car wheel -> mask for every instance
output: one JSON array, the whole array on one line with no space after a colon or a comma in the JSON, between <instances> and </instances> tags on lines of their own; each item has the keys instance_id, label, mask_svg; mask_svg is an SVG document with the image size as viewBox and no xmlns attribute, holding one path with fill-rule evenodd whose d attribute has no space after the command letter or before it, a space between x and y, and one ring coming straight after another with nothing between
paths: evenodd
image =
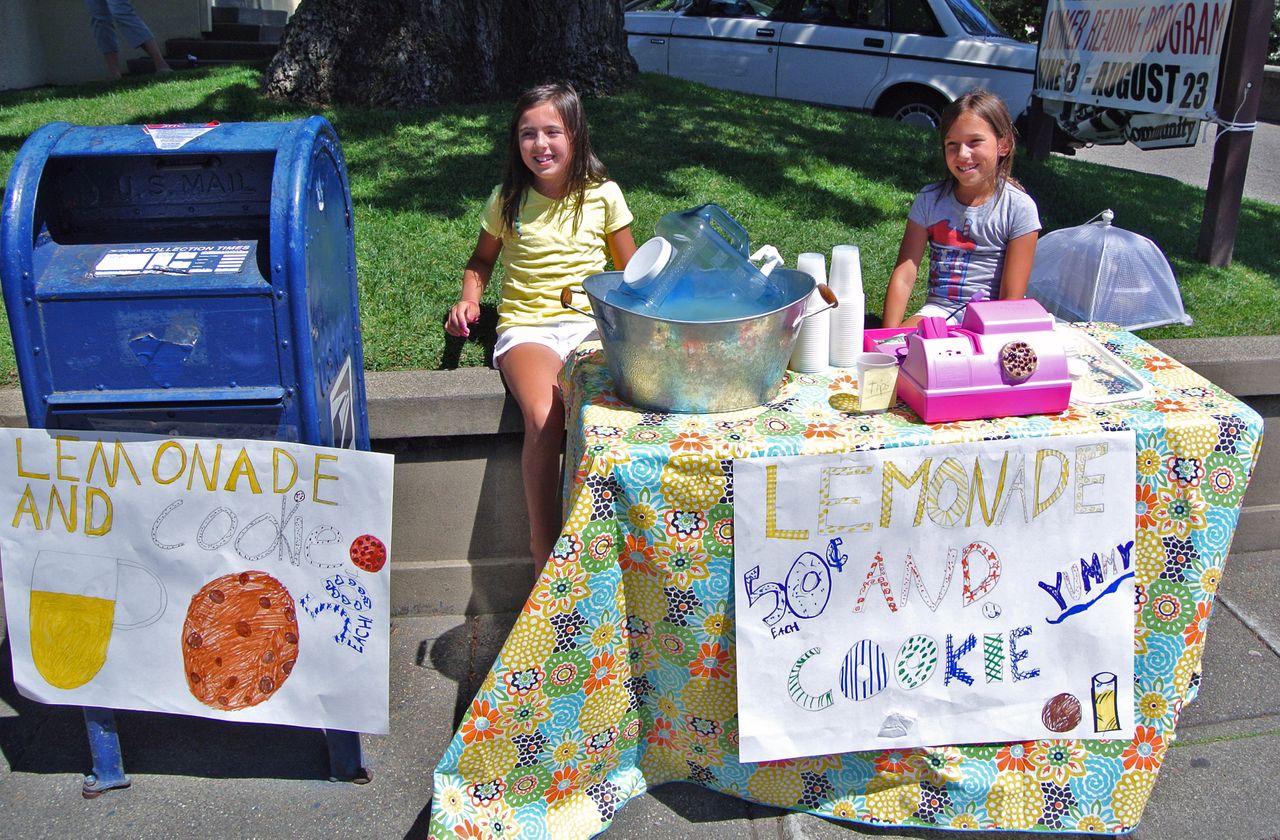
<instances>
[{"instance_id":1,"label":"car wheel","mask_svg":"<svg viewBox=\"0 0 1280 840\"><path fill-rule=\"evenodd\" d=\"M889 117L903 123L929 129L936 129L940 123L941 112L948 102L940 95L926 88L908 88L891 92L882 98L876 109L878 115Z\"/></svg>"}]
</instances>

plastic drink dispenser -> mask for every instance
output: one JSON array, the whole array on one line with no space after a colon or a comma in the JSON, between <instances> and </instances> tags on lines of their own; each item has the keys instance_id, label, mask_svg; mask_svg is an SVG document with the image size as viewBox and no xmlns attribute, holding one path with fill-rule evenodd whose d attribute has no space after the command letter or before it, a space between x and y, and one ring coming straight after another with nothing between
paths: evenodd
<instances>
[{"instance_id":1,"label":"plastic drink dispenser","mask_svg":"<svg viewBox=\"0 0 1280 840\"><path fill-rule=\"evenodd\" d=\"M750 248L747 232L725 211L716 204L705 204L698 207L664 215L655 226L656 236L643 244L629 261L624 272L624 280L607 301L631 310L674 320L700 321L729 319L768 312L782 304L782 292L749 260Z\"/></svg>"}]
</instances>

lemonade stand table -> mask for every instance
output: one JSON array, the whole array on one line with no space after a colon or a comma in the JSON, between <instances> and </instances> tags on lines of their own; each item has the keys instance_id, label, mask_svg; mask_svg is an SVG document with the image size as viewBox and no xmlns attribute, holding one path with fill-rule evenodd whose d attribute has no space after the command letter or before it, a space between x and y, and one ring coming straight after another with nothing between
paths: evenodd
<instances>
[{"instance_id":1,"label":"lemonade stand table","mask_svg":"<svg viewBox=\"0 0 1280 840\"><path fill-rule=\"evenodd\" d=\"M605 829L624 802L661 783L682 780L764 804L848 820L899 826L1123 833L1137 826L1185 704L1197 694L1207 621L1261 441L1261 419L1249 407L1130 333L1090 325L1088 332L1152 386L1145 397L1129 402L1071 406L1063 414L924 425L904 405L879 415L841 415L827 404L830 395L851 385L841 370L829 376L791 374L773 402L755 409L711 416L645 413L618 401L599 345L583 345L563 374L569 421L567 521L552 558L435 771L431 837L588 837ZM862 752L751 764L739 761L733 584L733 459L1090 433L1129 429L1136 435L1135 736L1132 740L1047 740Z\"/></svg>"}]
</instances>

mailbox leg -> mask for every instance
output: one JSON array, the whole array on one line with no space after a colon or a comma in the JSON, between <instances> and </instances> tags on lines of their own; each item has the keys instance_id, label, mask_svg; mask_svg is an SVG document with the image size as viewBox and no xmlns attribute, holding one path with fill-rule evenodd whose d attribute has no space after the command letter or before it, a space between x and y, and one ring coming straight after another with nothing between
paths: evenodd
<instances>
[{"instance_id":1,"label":"mailbox leg","mask_svg":"<svg viewBox=\"0 0 1280 840\"><path fill-rule=\"evenodd\" d=\"M340 730L324 730L330 758L330 777L332 781L350 781L356 784L366 784L372 780L372 773L363 766L363 759L359 733Z\"/></svg>"},{"instance_id":2,"label":"mailbox leg","mask_svg":"<svg viewBox=\"0 0 1280 840\"><path fill-rule=\"evenodd\" d=\"M87 799L95 798L108 790L129 787L131 782L124 773L121 752L113 710L85 706L83 710L92 759L92 772L84 778L82 796Z\"/></svg>"}]
</instances>

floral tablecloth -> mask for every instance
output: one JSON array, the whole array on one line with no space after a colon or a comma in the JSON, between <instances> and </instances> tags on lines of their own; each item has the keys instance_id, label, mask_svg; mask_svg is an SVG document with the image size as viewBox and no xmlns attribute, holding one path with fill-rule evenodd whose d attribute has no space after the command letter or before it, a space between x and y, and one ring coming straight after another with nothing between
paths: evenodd
<instances>
[{"instance_id":1,"label":"floral tablecloth","mask_svg":"<svg viewBox=\"0 0 1280 840\"><path fill-rule=\"evenodd\" d=\"M853 389L849 374L789 375L775 400L756 409L715 415L667 415L636 410L617 399L598 343L580 347L563 374L569 421L567 521L552 557L435 771L432 838L580 838L604 831L624 802L663 782L686 781L768 805L880 825L1124 833L1137 825L1185 704L1196 696L1208 621L1247 483L1261 448L1262 419L1250 408L1132 334L1091 324L1089 333L1153 386L1149 396L1137 401L1090 406L1074 403L1063 414L924 425L904 404L882 415L841 415L827 404L832 392ZM733 594L733 459L966 441L1037 437L1120 429L1135 431L1136 593L1135 673L1136 735L1131 741L1048 740L865 752L751 764L738 761Z\"/></svg>"}]
</instances>

